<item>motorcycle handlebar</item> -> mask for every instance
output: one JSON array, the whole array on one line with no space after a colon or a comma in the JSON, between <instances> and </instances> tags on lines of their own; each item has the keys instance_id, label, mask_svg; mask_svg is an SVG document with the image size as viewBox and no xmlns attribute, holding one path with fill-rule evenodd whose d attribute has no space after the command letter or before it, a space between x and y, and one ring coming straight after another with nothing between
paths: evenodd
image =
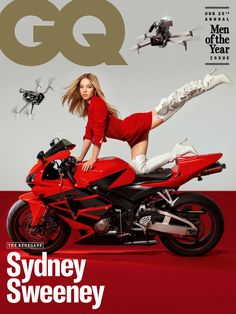
<instances>
[{"instance_id":1,"label":"motorcycle handlebar","mask_svg":"<svg viewBox=\"0 0 236 314\"><path fill-rule=\"evenodd\" d=\"M72 183L74 185L76 182L75 178L74 178L72 173L70 169L67 169L66 172L68 176L68 177Z\"/></svg>"},{"instance_id":2,"label":"motorcycle handlebar","mask_svg":"<svg viewBox=\"0 0 236 314\"><path fill-rule=\"evenodd\" d=\"M60 166L60 169L62 173L66 174L72 183L74 185L75 185L76 181L73 175L73 173L75 169L76 162L76 158L72 156L69 156L67 159L63 160Z\"/></svg>"}]
</instances>

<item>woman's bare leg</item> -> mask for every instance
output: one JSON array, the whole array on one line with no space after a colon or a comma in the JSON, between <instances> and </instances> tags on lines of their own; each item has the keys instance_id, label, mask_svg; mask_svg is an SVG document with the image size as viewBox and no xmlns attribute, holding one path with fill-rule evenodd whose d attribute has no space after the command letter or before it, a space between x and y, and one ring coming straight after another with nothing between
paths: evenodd
<instances>
[{"instance_id":1,"label":"woman's bare leg","mask_svg":"<svg viewBox=\"0 0 236 314\"><path fill-rule=\"evenodd\" d=\"M147 155L146 157L148 146L148 136L144 140L138 143L132 147L131 152L131 165L134 169L137 174L146 174L150 173L167 164L174 161L177 156L185 155L185 154L189 153L196 154L192 146L183 146L178 143L170 153L163 154L147 160ZM162 124L165 121L159 118L158 118L155 109L152 113L152 124L151 129L155 128Z\"/></svg>"},{"instance_id":2,"label":"woman's bare leg","mask_svg":"<svg viewBox=\"0 0 236 314\"><path fill-rule=\"evenodd\" d=\"M175 156L171 153L164 154L150 159L147 159L146 155L148 146L148 138L147 136L144 140L138 143L132 147L131 152L132 159L131 164L137 174L143 174L150 173L164 165L174 160Z\"/></svg>"},{"instance_id":3,"label":"woman's bare leg","mask_svg":"<svg viewBox=\"0 0 236 314\"><path fill-rule=\"evenodd\" d=\"M153 129L157 127L163 123L164 121L164 120L159 118L157 115L157 114L156 110L153 110L152 113L152 124L151 129Z\"/></svg>"},{"instance_id":4,"label":"woman's bare leg","mask_svg":"<svg viewBox=\"0 0 236 314\"><path fill-rule=\"evenodd\" d=\"M138 156L141 155L146 155L148 147L148 138L147 136L144 140L138 143L132 147L131 152L131 159L133 159Z\"/></svg>"}]
</instances>

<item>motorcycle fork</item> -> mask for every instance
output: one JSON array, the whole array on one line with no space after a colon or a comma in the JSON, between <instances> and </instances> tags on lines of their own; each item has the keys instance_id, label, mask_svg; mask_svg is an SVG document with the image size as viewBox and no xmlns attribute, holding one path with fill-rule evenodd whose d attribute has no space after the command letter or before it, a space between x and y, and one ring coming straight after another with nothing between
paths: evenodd
<instances>
[{"instance_id":1,"label":"motorcycle fork","mask_svg":"<svg viewBox=\"0 0 236 314\"><path fill-rule=\"evenodd\" d=\"M29 206L32 214L32 219L31 226L35 227L36 226L39 224L42 224L44 221L45 216L48 210L47 206L41 201L34 196L36 195L32 192L31 192L23 194L19 197L22 201L27 202Z\"/></svg>"}]
</instances>

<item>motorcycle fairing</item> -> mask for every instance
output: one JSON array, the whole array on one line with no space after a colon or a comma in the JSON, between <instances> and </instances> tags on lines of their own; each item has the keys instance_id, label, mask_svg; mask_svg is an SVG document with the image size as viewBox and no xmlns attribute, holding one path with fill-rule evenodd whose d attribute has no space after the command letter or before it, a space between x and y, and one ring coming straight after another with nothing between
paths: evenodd
<instances>
[{"instance_id":1,"label":"motorcycle fairing","mask_svg":"<svg viewBox=\"0 0 236 314\"><path fill-rule=\"evenodd\" d=\"M120 178L124 173L126 170L127 169L123 169L119 171L105 177L91 182L91 185L94 186L98 186L102 188L106 189L114 184L114 182Z\"/></svg>"},{"instance_id":2,"label":"motorcycle fairing","mask_svg":"<svg viewBox=\"0 0 236 314\"><path fill-rule=\"evenodd\" d=\"M188 157L182 156L177 158L176 163L176 167L172 168L173 174L170 178L165 181L164 184L165 188L177 188L192 179L192 178L201 176L206 168L217 162L222 156L222 153L216 153L214 154L201 155L193 156L186 156ZM149 186L155 187L159 187L163 186L163 182L148 182L141 185L146 187Z\"/></svg>"},{"instance_id":3,"label":"motorcycle fairing","mask_svg":"<svg viewBox=\"0 0 236 314\"><path fill-rule=\"evenodd\" d=\"M74 197L86 197L94 194L93 192L86 188L79 188L81 189L75 188L71 188L73 189L67 189L63 192L61 192L47 196L46 196L42 198L45 203L47 204L51 202L55 202L64 201L66 195L70 195Z\"/></svg>"},{"instance_id":4,"label":"motorcycle fairing","mask_svg":"<svg viewBox=\"0 0 236 314\"><path fill-rule=\"evenodd\" d=\"M50 198L47 198L47 203L49 207L57 209L55 213L67 223L71 227L73 234L74 241L78 241L93 234L94 230L93 228L96 222L98 222L103 216L107 214L112 205L109 201L97 194L92 194L88 189L88 195L86 196L79 197L81 191L77 189L77 196L75 193L76 189L64 193L64 200L54 202L50 202ZM85 195L84 190L81 194Z\"/></svg>"},{"instance_id":5,"label":"motorcycle fairing","mask_svg":"<svg viewBox=\"0 0 236 314\"><path fill-rule=\"evenodd\" d=\"M60 160L65 159L70 156L70 152L67 150L63 151L61 151L57 153L54 155L50 156L45 160L38 160L38 161L30 170L29 174L36 173L34 172L39 172L39 171L44 169L45 167L45 163L48 164L53 161L56 160Z\"/></svg>"},{"instance_id":6,"label":"motorcycle fairing","mask_svg":"<svg viewBox=\"0 0 236 314\"><path fill-rule=\"evenodd\" d=\"M29 192L24 194L19 197L21 200L26 202L29 204L32 214L32 221L31 225L34 226L38 225L39 224L41 219L47 211L47 209L44 203L38 199L36 195L33 192Z\"/></svg>"},{"instance_id":7,"label":"motorcycle fairing","mask_svg":"<svg viewBox=\"0 0 236 314\"><path fill-rule=\"evenodd\" d=\"M76 145L65 139L63 139L61 140L48 150L44 155L46 158L55 154L62 151L62 152L66 150L72 150Z\"/></svg>"},{"instance_id":8,"label":"motorcycle fairing","mask_svg":"<svg viewBox=\"0 0 236 314\"><path fill-rule=\"evenodd\" d=\"M78 186L80 186L80 182L87 182L87 185L96 185L107 188L111 189L113 188L130 184L135 180L135 173L132 167L126 162L119 158L115 157L108 157L106 158L101 158L97 160L92 170L85 172L82 169L83 163L80 163L77 167L74 177L76 181Z\"/></svg>"}]
</instances>

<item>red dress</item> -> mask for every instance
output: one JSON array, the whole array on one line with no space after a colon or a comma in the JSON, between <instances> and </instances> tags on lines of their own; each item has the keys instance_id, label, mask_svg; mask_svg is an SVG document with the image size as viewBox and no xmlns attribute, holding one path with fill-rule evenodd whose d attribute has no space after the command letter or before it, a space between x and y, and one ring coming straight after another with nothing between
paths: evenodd
<instances>
[{"instance_id":1,"label":"red dress","mask_svg":"<svg viewBox=\"0 0 236 314\"><path fill-rule=\"evenodd\" d=\"M106 142L106 137L120 140L125 141L132 147L139 142L145 139L148 135L151 128L152 122L152 112L140 113L135 113L127 117L123 120L117 118L110 114L106 104L101 98L97 96L93 96L91 101L88 105L88 120L84 137L84 139L88 139L92 141L92 143L98 146L101 146L102 142Z\"/></svg>"}]
</instances>

